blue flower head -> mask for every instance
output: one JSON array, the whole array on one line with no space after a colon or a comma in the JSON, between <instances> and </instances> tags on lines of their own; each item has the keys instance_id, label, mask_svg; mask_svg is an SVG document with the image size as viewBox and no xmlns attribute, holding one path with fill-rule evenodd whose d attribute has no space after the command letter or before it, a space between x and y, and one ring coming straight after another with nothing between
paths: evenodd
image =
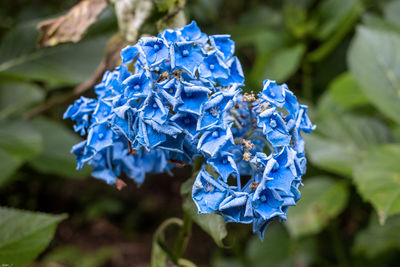
<instances>
[{"instance_id":1,"label":"blue flower head","mask_svg":"<svg viewBox=\"0 0 400 267\"><path fill-rule=\"evenodd\" d=\"M217 213L224 217L226 222L253 223L253 230L262 238L265 228L274 219L286 220L287 209L300 199L301 176L305 173L306 163L302 133L309 133L315 129L307 115L307 107L299 104L296 98L286 85L278 85L275 81L265 80L258 98L253 94L241 93L240 87L244 85L244 76L240 62L234 55L235 45L228 35L214 35L209 37L198 28L197 23L193 22L179 29L167 29L156 37L143 37L134 46L128 46L121 51L122 64L113 70L105 72L102 80L95 88L96 97L92 99L82 97L67 109L63 117L75 121L74 129L87 138L72 148L72 152L76 157L78 170L86 164L93 166L92 176L113 185L122 176L127 176L139 184L143 183L147 173L168 172L171 168L192 163L194 157L203 157L203 163L192 189L192 197L200 213ZM240 176L249 176L248 182L242 185Z\"/></svg>"},{"instance_id":2,"label":"blue flower head","mask_svg":"<svg viewBox=\"0 0 400 267\"><path fill-rule=\"evenodd\" d=\"M263 89L259 94L257 100L255 95L251 94L238 95L229 107L230 118L233 122L228 124L235 142L229 141L225 131L214 134L219 128L213 128L213 123L217 120L209 114L208 106L220 105L219 101L213 100L203 106L203 113L199 120L198 128L206 126L211 126L201 137L199 141L199 149L205 153L206 160L193 188L193 198L198 208L200 213L213 212L225 217L226 222L253 223L253 231L262 238L267 225L275 219L286 220L286 214L289 207L294 205L300 198L299 186L302 185L301 177L305 172L304 142L301 136L301 132L308 133L315 129L306 113L306 106L299 105L296 98L286 85L278 85L273 81L265 80ZM210 183L210 178L222 188L218 195L214 196L207 189ZM240 182L240 175L250 175L250 179L243 187ZM229 182L230 177L236 178L236 183ZM209 173L211 167L213 172Z\"/></svg>"},{"instance_id":3,"label":"blue flower head","mask_svg":"<svg viewBox=\"0 0 400 267\"><path fill-rule=\"evenodd\" d=\"M76 156L79 169L85 164L93 165L93 176L112 184L124 173L139 183L143 182L146 173L157 173L169 170L174 164L164 164L169 161L179 166L190 163L193 157L209 153L216 154L226 145L234 142L229 127L229 115L226 110L233 105L234 99L239 92L239 83L229 77L236 75L231 70L231 64L224 64L234 61L234 44L227 35L217 35L210 38L200 30L196 23L193 22L186 26L178 29L167 29L156 37L143 37L134 46L128 46L121 51L122 64L113 70L105 73L102 80L95 88L96 99L81 98L69 107L64 116L75 121L74 129L83 135L87 135L86 140L75 147L73 152ZM214 104L214 109L222 109L212 123L206 127L198 127L200 118L206 120ZM209 143L199 145L203 140L214 141L218 149L213 148ZM216 139L210 134L214 131L221 135ZM237 60L235 67L241 69ZM224 78L224 84L217 82ZM133 74L128 70L134 69ZM159 164L161 159L163 164Z\"/></svg>"}]
</instances>

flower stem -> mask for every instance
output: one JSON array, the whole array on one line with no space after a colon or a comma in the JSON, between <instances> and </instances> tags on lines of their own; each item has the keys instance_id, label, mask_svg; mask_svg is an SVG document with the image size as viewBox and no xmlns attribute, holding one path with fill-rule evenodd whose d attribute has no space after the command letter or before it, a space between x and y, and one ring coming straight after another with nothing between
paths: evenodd
<instances>
[{"instance_id":1,"label":"flower stem","mask_svg":"<svg viewBox=\"0 0 400 267\"><path fill-rule=\"evenodd\" d=\"M344 246L339 236L338 230L337 223L335 220L330 226L329 228L332 240L332 243L335 255L340 266L350 266L347 257L346 253L343 247L345 247Z\"/></svg>"},{"instance_id":2,"label":"flower stem","mask_svg":"<svg viewBox=\"0 0 400 267\"><path fill-rule=\"evenodd\" d=\"M177 259L179 259L182 257L187 246L187 244L190 238L191 233L191 229L193 221L191 215L185 212L184 211L183 223L182 227L181 227L174 245L174 254Z\"/></svg>"}]
</instances>

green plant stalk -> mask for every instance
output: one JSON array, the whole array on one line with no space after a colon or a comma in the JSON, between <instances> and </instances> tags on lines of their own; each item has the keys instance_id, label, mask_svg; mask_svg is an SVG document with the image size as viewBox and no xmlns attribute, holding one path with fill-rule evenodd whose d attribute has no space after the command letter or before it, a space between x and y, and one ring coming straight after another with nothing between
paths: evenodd
<instances>
[{"instance_id":1,"label":"green plant stalk","mask_svg":"<svg viewBox=\"0 0 400 267\"><path fill-rule=\"evenodd\" d=\"M176 258L179 259L183 256L184 253L191 235L191 230L193 222L192 216L186 212L184 212L183 219L183 224L181 227L176 240L174 244L174 248L173 251ZM192 175L193 175L198 172L201 168L203 163L202 159L198 157L194 159L192 171Z\"/></svg>"},{"instance_id":2,"label":"green plant stalk","mask_svg":"<svg viewBox=\"0 0 400 267\"><path fill-rule=\"evenodd\" d=\"M313 51L308 54L307 59L312 62L317 62L321 61L332 52L343 39L346 35L348 33L353 29L360 15L364 9L363 5L360 2L355 8L354 12L343 22L339 28L328 41L319 46L316 50Z\"/></svg>"},{"instance_id":3,"label":"green plant stalk","mask_svg":"<svg viewBox=\"0 0 400 267\"><path fill-rule=\"evenodd\" d=\"M193 220L190 214L184 212L183 220L183 224L179 231L177 238L174 245L173 253L177 259L180 259L183 255L187 246L188 242L190 238L192 225L193 224Z\"/></svg>"},{"instance_id":4,"label":"green plant stalk","mask_svg":"<svg viewBox=\"0 0 400 267\"><path fill-rule=\"evenodd\" d=\"M306 59L305 58L302 68L303 72L302 81L303 97L311 102L312 102L313 98L313 94L312 89L313 86L312 81L312 64Z\"/></svg>"},{"instance_id":5,"label":"green plant stalk","mask_svg":"<svg viewBox=\"0 0 400 267\"><path fill-rule=\"evenodd\" d=\"M332 241L333 248L339 265L342 266L350 266L349 262L347 258L346 253L343 247L344 247L339 237L338 229L336 220L335 222L334 220L329 227L329 229Z\"/></svg>"}]
</instances>

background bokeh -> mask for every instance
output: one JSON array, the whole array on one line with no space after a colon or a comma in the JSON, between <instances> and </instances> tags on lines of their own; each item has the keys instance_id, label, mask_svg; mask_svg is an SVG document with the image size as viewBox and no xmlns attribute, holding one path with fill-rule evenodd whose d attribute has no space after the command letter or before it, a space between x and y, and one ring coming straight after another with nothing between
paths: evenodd
<instances>
[{"instance_id":1,"label":"background bokeh","mask_svg":"<svg viewBox=\"0 0 400 267\"><path fill-rule=\"evenodd\" d=\"M287 222L270 224L263 243L252 232L248 225L227 224L228 236L224 239L225 248L218 247L207 233L195 224L184 257L201 266L397 266L400 258L400 1L378 0L187 0L182 10L177 10L176 22L160 24L160 20L174 11L174 5L183 5L181 0L146 0L165 8L156 9L138 30L140 34L156 34L160 28L194 20L206 34L228 33L236 43L236 52L242 64L246 79L245 91L259 91L265 78L286 82L304 104L309 105L312 120L319 128L305 139L309 162L301 198L297 206L290 209ZM42 21L63 15L80 1L64 0L1 0L0 12L0 264L9 264L11 258L17 267L30 262L31 266L145 266L150 263L154 232L163 221L171 217L182 217L181 184L190 177L191 167L175 169L173 176L163 175L148 176L140 189L133 181L125 180L128 186L121 191L90 177L89 167L79 172L75 170L75 159L69 152L72 145L80 141L80 137L72 131L72 122L62 120L63 111L80 95L93 96L92 88L104 70L113 68L118 62L118 50L132 40L125 36L112 4L107 8L79 42L46 47L38 47L39 32L35 26ZM178 230L171 226L166 233L166 239L172 239Z\"/></svg>"}]
</instances>

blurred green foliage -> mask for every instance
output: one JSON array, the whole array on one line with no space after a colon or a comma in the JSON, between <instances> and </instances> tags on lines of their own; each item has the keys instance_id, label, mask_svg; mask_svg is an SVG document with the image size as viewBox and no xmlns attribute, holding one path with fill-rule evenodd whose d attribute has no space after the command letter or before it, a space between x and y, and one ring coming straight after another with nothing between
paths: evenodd
<instances>
[{"instance_id":1,"label":"blurred green foliage","mask_svg":"<svg viewBox=\"0 0 400 267\"><path fill-rule=\"evenodd\" d=\"M288 222L283 225L273 223L266 233L264 243L251 234L247 226L228 225L228 232L220 216L203 217L195 213L186 188L182 187L184 210L194 216L194 221L223 248L218 248L194 236L194 246L183 256L197 262L196 251L203 248L207 257L199 259L200 264L218 266L395 266L399 260L400 240L400 40L400 1L388 0L269 0L193 0L187 2L183 10L187 20L196 20L202 30L208 33L229 33L236 42L236 49L246 75L246 90L258 92L265 77L287 83L310 109L313 122L317 124L317 131L305 138L309 161L309 170L302 189L302 200L288 212ZM112 5L107 9L80 42L47 48L37 48L38 33L36 26L38 22L65 13L76 1L48 1L4 0L0 13L0 205L56 213L70 212L67 224L79 230L108 218L121 229L122 236L131 241L143 234L148 236L144 245L149 252L155 227L168 215L181 216L168 199L160 198L165 186L154 193L157 182L141 189L145 191L140 200L132 194L119 194L91 179L86 187L82 179L89 177L89 168L77 173L74 158L68 151L81 138L72 132L70 123L62 121L62 114L74 95L73 88L89 79L105 56L106 43L119 29ZM35 259L48 245L56 226L66 216L44 214L0 207L0 262L21 266ZM55 242L36 262L42 267L55 262L69 266L127 266L133 263L121 261L120 251L108 243L94 251L80 249L81 243L64 244L56 235ZM182 22L183 14L179 8L184 1L157 0L155 9L140 29L140 34L155 34L159 28ZM179 14L171 21L162 20L171 14ZM189 178L186 172L178 174L184 180ZM161 247L156 247L163 257L167 256ZM60 194L59 203L51 203ZM90 90L83 94L90 96L94 93Z\"/></svg>"}]
</instances>

